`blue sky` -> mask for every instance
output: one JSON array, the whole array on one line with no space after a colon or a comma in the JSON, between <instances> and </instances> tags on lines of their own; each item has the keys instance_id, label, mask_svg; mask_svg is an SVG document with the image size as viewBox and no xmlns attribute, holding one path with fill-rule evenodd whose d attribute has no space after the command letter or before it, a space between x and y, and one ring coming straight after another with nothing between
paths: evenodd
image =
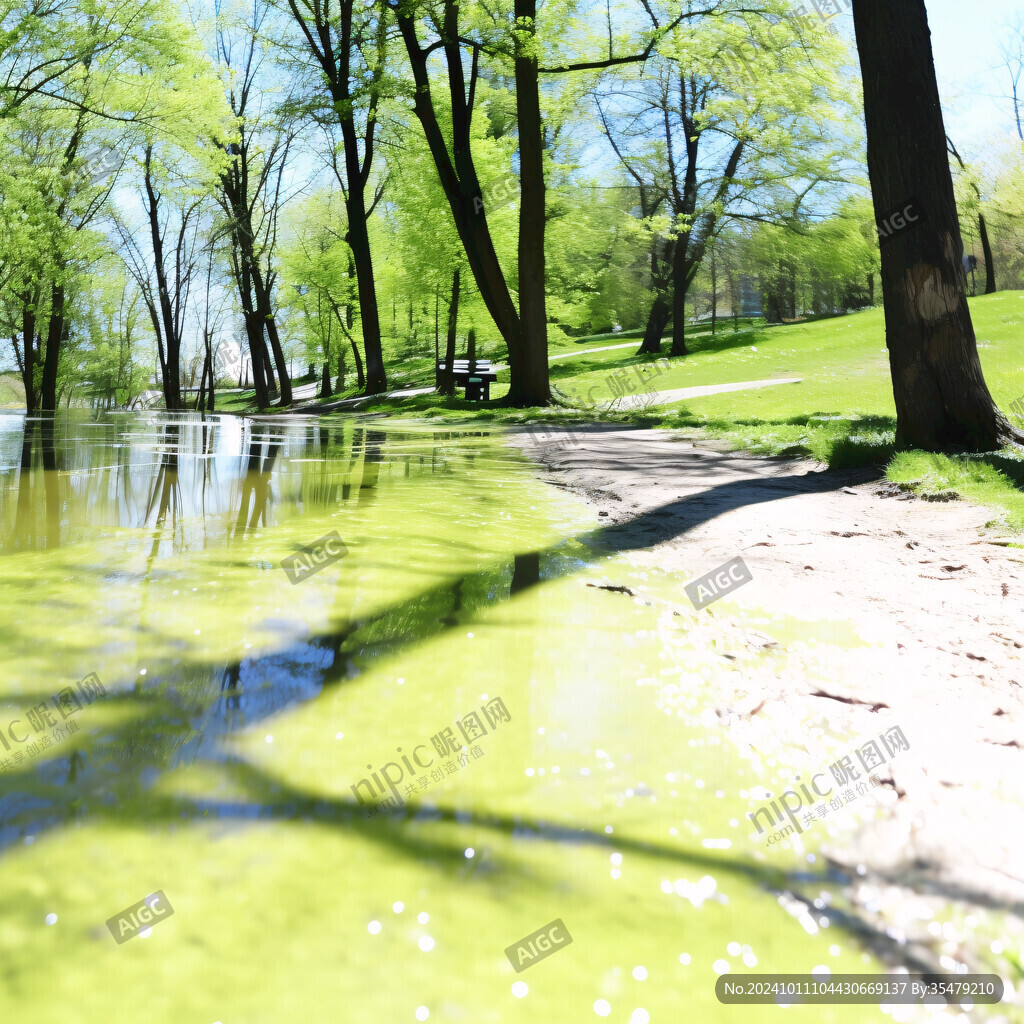
<instances>
[{"instance_id":1,"label":"blue sky","mask_svg":"<svg viewBox=\"0 0 1024 1024\"><path fill-rule=\"evenodd\" d=\"M966 159L976 159L986 150L1016 136L1010 101L1001 97L1010 90L1005 68L998 68L1002 62L1001 43L1010 39L1009 27L1021 16L1022 6L1020 0L926 0L937 74L947 131Z\"/></svg>"}]
</instances>

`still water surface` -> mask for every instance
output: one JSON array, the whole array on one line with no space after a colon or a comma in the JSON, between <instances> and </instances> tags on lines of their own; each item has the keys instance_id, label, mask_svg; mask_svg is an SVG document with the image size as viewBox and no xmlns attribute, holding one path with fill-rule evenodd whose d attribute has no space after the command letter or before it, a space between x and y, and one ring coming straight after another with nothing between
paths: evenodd
<instances>
[{"instance_id":1,"label":"still water surface","mask_svg":"<svg viewBox=\"0 0 1024 1024\"><path fill-rule=\"evenodd\" d=\"M581 504L540 482L536 470L498 434L362 419L251 419L156 415L59 418L54 426L10 414L0 419L0 603L3 657L0 770L0 1020L23 1022L309 1022L615 1022L754 1021L786 1014L810 1021L891 1020L873 1006L780 1008L719 1005L713 987L720 971L806 972L823 963L835 973L880 970L849 937L778 897L787 871L828 890L836 883L815 858L763 853L746 819L759 778L708 717L699 692L678 694L681 677L700 680L660 609L600 587L614 563L615 579L680 596L682 583L598 550L599 524ZM503 950L558 917L574 942L517 975ZM160 889L174 914L120 946L106 920ZM348 554L294 586L281 560L335 530ZM403 805L373 814L362 803L392 781ZM105 692L74 688L93 673ZM33 713L42 703L53 725Z\"/></svg>"}]
</instances>

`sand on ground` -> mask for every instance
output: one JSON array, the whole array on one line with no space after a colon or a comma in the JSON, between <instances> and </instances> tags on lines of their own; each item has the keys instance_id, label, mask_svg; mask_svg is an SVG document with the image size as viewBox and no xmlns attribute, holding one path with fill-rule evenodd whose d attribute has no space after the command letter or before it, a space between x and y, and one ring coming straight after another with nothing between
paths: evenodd
<instances>
[{"instance_id":1,"label":"sand on ground","mask_svg":"<svg viewBox=\"0 0 1024 1024\"><path fill-rule=\"evenodd\" d=\"M939 966L942 948L921 905L981 911L1006 912L1019 948L1024 910L1024 668L1024 550L1007 546L997 511L958 501L924 501L888 483L877 468L831 471L815 461L756 457L672 431L594 427L546 430L546 444L523 432L509 438L539 463L544 480L582 497L595 512L595 532L587 539L609 553L628 553L630 564L679 573L678 604L673 614L706 654L686 685L700 688L733 741L759 764L777 763L829 773L823 747L810 723L821 723L830 735L870 738L895 724L901 726L911 746L883 768L884 809L822 847L831 864L852 878L847 893L865 926L911 962ZM741 555L754 580L698 613L684 594L683 584ZM787 638L775 641L765 623L764 610L796 620ZM968 942L954 956L969 965L975 959ZM605 563L614 584L615 561ZM612 590L608 600L630 599Z\"/></svg>"}]
</instances>

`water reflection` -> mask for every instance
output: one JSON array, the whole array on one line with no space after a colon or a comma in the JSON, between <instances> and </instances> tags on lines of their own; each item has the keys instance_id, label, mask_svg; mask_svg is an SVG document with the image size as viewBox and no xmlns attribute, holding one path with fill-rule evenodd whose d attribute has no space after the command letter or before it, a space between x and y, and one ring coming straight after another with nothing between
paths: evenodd
<instances>
[{"instance_id":1,"label":"water reflection","mask_svg":"<svg viewBox=\"0 0 1024 1024\"><path fill-rule=\"evenodd\" d=\"M0 417L0 553L59 546L85 540L99 528L149 528L154 558L217 544L275 524L275 509L284 503L302 510L321 510L354 500L363 505L371 502L383 472L390 482L420 474L449 474L453 471L443 447L454 435L449 431L406 434L349 423L328 424L299 420L271 423L201 414L155 417L111 416L94 423L59 417L56 422L9 415ZM461 461L472 467L476 453L466 450Z\"/></svg>"},{"instance_id":2,"label":"water reflection","mask_svg":"<svg viewBox=\"0 0 1024 1024\"><path fill-rule=\"evenodd\" d=\"M459 627L486 606L521 593L541 580L542 556L536 551L503 555L488 548L491 541L508 551L507 512L500 492L510 457L503 449L480 447L490 432L467 434L447 430L389 429L346 420L242 420L225 416L194 414L125 417L103 415L88 421L71 416L41 421L7 416L0 421L0 554L10 556L38 549L96 545L101 557L96 579L80 581L83 587L122 586L141 626L147 617L171 614L221 565L245 569L245 580L280 567L257 553L265 535L295 537L294 548L322 533L324 521L355 530L367 579L316 592L333 625L316 630L302 629L282 611L281 643L226 662L210 663L182 646L180 656L158 658L131 683L108 678L107 708L118 712L108 728L94 729L90 741L18 765L0 775L0 793L112 779L124 775L139 780L196 760L224 763L223 738L360 675L371 665ZM19 804L20 827L2 832L7 841L60 817L49 798L32 805ZM168 586L167 572L201 551L216 556L194 583L187 573L170 597L143 585ZM416 582L398 599L360 605L377 584L374 572L386 578L399 571ZM418 522L413 510L420 504L444 522L460 508L468 530L455 541ZM568 571L576 563L550 552L543 557L547 575ZM11 715L43 698L24 692L3 702ZM446 481L441 488L412 491L423 480ZM127 567L140 555L145 571L134 575ZM305 602L314 593L310 588L288 595ZM360 539L359 528L375 531L373 544ZM411 538L412 548L400 559L396 552ZM459 559L474 564L472 571L458 571ZM406 489L415 499L396 500Z\"/></svg>"}]
</instances>

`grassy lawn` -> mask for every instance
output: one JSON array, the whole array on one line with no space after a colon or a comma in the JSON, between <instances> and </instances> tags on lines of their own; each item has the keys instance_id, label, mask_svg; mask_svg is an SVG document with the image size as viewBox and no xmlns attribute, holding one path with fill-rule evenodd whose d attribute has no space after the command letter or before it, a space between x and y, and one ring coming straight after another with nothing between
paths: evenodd
<instances>
[{"instance_id":1,"label":"grassy lawn","mask_svg":"<svg viewBox=\"0 0 1024 1024\"><path fill-rule=\"evenodd\" d=\"M883 310L879 308L856 314L785 326L746 326L734 332L730 321L723 322L714 338L707 323L688 331L691 354L658 372L655 356L636 356L633 350L591 351L624 341L624 333L579 339L554 354L575 350L580 341L578 356L551 362L551 380L560 404L545 410L508 410L427 395L394 404L382 402L366 408L370 411L451 419L485 419L506 422L628 422L681 429L693 435L727 440L738 449L769 455L810 455L836 468L872 462L888 464L888 478L901 485L938 496L958 495L1000 511L999 521L1009 530L1024 530L1024 459L1015 451L968 457L894 452L895 413L884 333ZM1005 410L1024 393L1024 292L1005 292L969 300L987 383L998 405ZM624 390L635 394L643 389L633 367L646 369L651 388L658 391L779 378L802 378L800 383L685 399L651 409L625 412L605 411L608 404ZM504 393L500 378L495 397Z\"/></svg>"},{"instance_id":2,"label":"grassy lawn","mask_svg":"<svg viewBox=\"0 0 1024 1024\"><path fill-rule=\"evenodd\" d=\"M25 409L25 393L23 384L18 374L14 372L0 373L0 408L9 409Z\"/></svg>"},{"instance_id":3,"label":"grassy lawn","mask_svg":"<svg viewBox=\"0 0 1024 1024\"><path fill-rule=\"evenodd\" d=\"M768 326L747 321L734 331L731 320L722 320L714 337L707 323L688 329L689 356L681 360L635 355L635 348L599 349L632 341L638 345L641 331L590 336L561 343L552 349L551 378L557 404L547 409L516 410L429 395L362 405L360 411L391 415L514 423L602 421L681 429L694 436L725 440L738 449L765 455L808 455L837 468L873 462L886 465L891 482L938 497L960 496L998 510L998 523L1013 531L1024 530L1024 457L1016 450L966 458L894 451L895 416L881 307L860 313L790 325ZM1024 292L1005 292L969 300L987 384L1002 409L1024 395ZM650 390L662 393L677 389L775 379L800 378L798 383L679 400L644 409L618 411L608 408L617 396ZM432 385L433 359L419 356L405 360L388 374L392 390ZM219 411L251 412L252 392L218 398ZM507 392L507 370L491 390L497 401ZM501 361L493 345L481 344L479 352ZM356 394L352 388L327 400L331 402Z\"/></svg>"}]
</instances>

